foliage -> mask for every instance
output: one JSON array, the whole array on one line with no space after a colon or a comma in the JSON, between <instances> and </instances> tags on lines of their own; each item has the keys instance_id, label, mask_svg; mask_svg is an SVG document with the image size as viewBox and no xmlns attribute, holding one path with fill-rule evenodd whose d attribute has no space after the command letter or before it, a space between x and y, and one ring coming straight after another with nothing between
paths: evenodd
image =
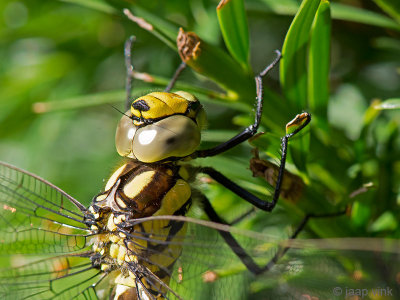
<instances>
[{"instance_id":1,"label":"foliage","mask_svg":"<svg viewBox=\"0 0 400 300\"><path fill-rule=\"evenodd\" d=\"M300 176L306 185L302 195L296 202L282 201L276 212L266 218L264 213L257 212L252 220L242 225L254 230L273 232L297 223L305 213L332 212L352 204L351 217L341 217L334 221L328 220L312 221L306 234L312 237L342 237L357 236L399 238L400 170L399 106L400 78L399 7L387 1L375 1L379 6L358 1L338 1L331 4L327 1L304 0L301 5L295 0L278 1L262 0L246 1L246 14L243 10L242 1L230 1L216 10L217 2L209 0L171 1L140 1L72 0L60 2L32 0L6 1L1 2L0 43L0 155L1 159L35 173L51 181L87 204L102 187L102 182L118 164L119 158L114 149L114 131L120 115L107 102L124 110L124 95L125 69L122 49L124 40L133 34L137 37L133 52L134 70L150 74L151 82L135 81L133 92L135 96L163 88L180 62L175 41L180 27L195 32L206 45L204 62L192 66L197 73L186 70L175 88L194 92L205 106L209 119L209 127L204 134L202 147L221 142L252 122L255 87L252 77L274 59L274 49L282 49L283 55L278 76L277 68L265 80L265 102L261 130L268 133L221 156L200 161L201 165L212 165L241 185L263 196L269 193L262 178L252 178L249 165L252 147L257 147L266 159L278 161L279 137L283 135L285 126L297 113L308 111L313 115L310 130L290 144L289 170ZM214 184L205 188L217 210L231 220L250 207ZM128 19L121 10L126 7L152 25L154 30L146 31ZM232 30L232 14L238 27Z\"/></svg>"}]
</instances>

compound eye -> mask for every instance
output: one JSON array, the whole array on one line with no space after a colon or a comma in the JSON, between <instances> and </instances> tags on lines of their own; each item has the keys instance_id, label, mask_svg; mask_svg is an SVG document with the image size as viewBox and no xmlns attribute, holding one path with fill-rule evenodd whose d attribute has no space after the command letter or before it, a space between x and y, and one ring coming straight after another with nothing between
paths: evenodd
<instances>
[{"instance_id":1,"label":"compound eye","mask_svg":"<svg viewBox=\"0 0 400 300\"><path fill-rule=\"evenodd\" d=\"M117 151L121 156L125 156L133 158L132 149L133 144L132 144L137 128L133 123L133 120L128 117L130 115L130 111L126 111L126 115L123 115L118 125L116 132L115 142Z\"/></svg>"},{"instance_id":2,"label":"compound eye","mask_svg":"<svg viewBox=\"0 0 400 300\"><path fill-rule=\"evenodd\" d=\"M188 117L181 115L172 115L172 116L138 129L133 140L133 155L139 160L143 162L156 162L169 157L183 157L193 153L200 143L200 130L196 123Z\"/></svg>"}]
</instances>

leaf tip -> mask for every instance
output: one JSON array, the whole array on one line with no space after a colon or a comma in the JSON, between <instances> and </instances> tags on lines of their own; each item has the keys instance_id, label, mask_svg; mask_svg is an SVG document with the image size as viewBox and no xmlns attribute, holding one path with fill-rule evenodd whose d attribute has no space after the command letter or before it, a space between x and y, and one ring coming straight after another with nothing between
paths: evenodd
<instances>
[{"instance_id":1,"label":"leaf tip","mask_svg":"<svg viewBox=\"0 0 400 300\"><path fill-rule=\"evenodd\" d=\"M289 134L299 130L305 126L311 119L311 115L309 113L305 112L295 116L295 118L288 123L287 122L286 129L286 133Z\"/></svg>"},{"instance_id":2,"label":"leaf tip","mask_svg":"<svg viewBox=\"0 0 400 300\"><path fill-rule=\"evenodd\" d=\"M153 31L153 26L145 20L143 18L133 15L131 11L129 9L125 8L124 10L123 8L123 12L128 18L139 26L148 31Z\"/></svg>"},{"instance_id":3,"label":"leaf tip","mask_svg":"<svg viewBox=\"0 0 400 300\"><path fill-rule=\"evenodd\" d=\"M224 6L230 2L230 0L221 0L218 5L217 8L217 10L219 10L223 8Z\"/></svg>"}]
</instances>

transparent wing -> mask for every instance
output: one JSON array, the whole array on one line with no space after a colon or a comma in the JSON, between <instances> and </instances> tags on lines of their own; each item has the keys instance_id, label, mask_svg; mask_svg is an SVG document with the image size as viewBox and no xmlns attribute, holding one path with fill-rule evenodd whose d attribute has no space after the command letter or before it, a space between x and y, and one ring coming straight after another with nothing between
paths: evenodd
<instances>
[{"instance_id":1,"label":"transparent wing","mask_svg":"<svg viewBox=\"0 0 400 300\"><path fill-rule=\"evenodd\" d=\"M360 238L309 240L287 240L243 230L210 222L175 216L162 216L137 220L147 227L158 227L161 220L188 225L187 235L166 243L172 237L161 237L154 233L148 242L173 246L183 245L182 253L171 272L170 291L166 297L170 299L333 299L337 296L341 299L356 295L364 289L364 293L368 290L370 294L386 295L386 299L396 299L400 295L398 282L400 267L400 242L395 240ZM280 250L291 247L267 272L256 276L250 272L239 257L243 250L260 266L265 266ZM231 234L241 246L229 246L221 236L221 232ZM168 252L164 251L160 255L168 259ZM139 232L130 237L136 239L141 236ZM153 262L157 264L158 259Z\"/></svg>"},{"instance_id":2,"label":"transparent wing","mask_svg":"<svg viewBox=\"0 0 400 300\"><path fill-rule=\"evenodd\" d=\"M11 253L15 254L56 253L71 252L81 250L85 247L86 237L88 233L87 226L83 223L84 207L74 199L48 182L34 175L1 162L0 167L0 212L0 232L2 242L0 248L0 254Z\"/></svg>"},{"instance_id":3,"label":"transparent wing","mask_svg":"<svg viewBox=\"0 0 400 300\"><path fill-rule=\"evenodd\" d=\"M374 239L289 240L257 233L215 223L178 216L163 216L137 219L135 228L144 228L127 234L126 240L135 244L137 249L147 250L135 252L140 261L158 267L160 271L156 273L145 267L139 274L146 277L148 283L166 299L344 299L367 290L369 298L386 295L386 299L399 299L398 282L400 266L400 242ZM85 209L80 203L49 183L34 175L5 164L0 164L0 299L108 299L112 288L112 276L92 266L91 237L83 221ZM260 266L266 265L281 250L290 246L290 250L267 272L254 276L243 263L243 251ZM187 226L185 235L161 234L160 228L172 227L179 228ZM220 233L233 235L238 244L228 245ZM159 279L163 272L172 278L166 283ZM176 261L166 268L165 261ZM155 295L146 295L148 299L155 299ZM176 251L182 251L177 261ZM137 285L144 286L139 279ZM138 271L132 267L133 273Z\"/></svg>"},{"instance_id":4,"label":"transparent wing","mask_svg":"<svg viewBox=\"0 0 400 300\"><path fill-rule=\"evenodd\" d=\"M30 261L23 257L24 265L19 265L21 259L17 256L13 256L13 260L16 261L17 266L12 268L1 269L0 281L1 291L0 290L1 299L97 299L95 288L100 282L104 275L98 270L93 268L90 259L84 255L62 255L57 257L32 257Z\"/></svg>"},{"instance_id":5,"label":"transparent wing","mask_svg":"<svg viewBox=\"0 0 400 300\"><path fill-rule=\"evenodd\" d=\"M87 242L89 232L83 221L84 207L74 199L50 183L30 173L4 163L0 163L0 260L1 264L0 275L0 299L71 299L75 297L90 299L97 299L91 286L99 281L101 277L98 270L93 269L88 254L90 247Z\"/></svg>"}]
</instances>

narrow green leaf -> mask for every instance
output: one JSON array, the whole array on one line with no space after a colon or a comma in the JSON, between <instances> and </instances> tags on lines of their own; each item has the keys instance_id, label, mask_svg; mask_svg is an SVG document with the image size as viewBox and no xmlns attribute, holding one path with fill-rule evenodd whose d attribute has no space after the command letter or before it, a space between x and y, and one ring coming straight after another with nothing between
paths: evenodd
<instances>
[{"instance_id":1,"label":"narrow green leaf","mask_svg":"<svg viewBox=\"0 0 400 300\"><path fill-rule=\"evenodd\" d=\"M329 80L330 58L330 46L331 28L330 5L329 1L325 0L322 0L317 11L316 16L311 31L311 36L308 61L309 65L308 70L308 103L314 118L315 117L322 120L327 118L327 108L329 96Z\"/></svg>"},{"instance_id":2,"label":"narrow green leaf","mask_svg":"<svg viewBox=\"0 0 400 300\"><path fill-rule=\"evenodd\" d=\"M124 103L126 96L126 92L123 90L114 90L116 91L111 91L85 95L58 100L59 99L51 99L47 101L37 102L32 105L32 111L39 114L42 113L78 109L106 104L119 103ZM175 86L174 90L185 90L197 96L204 96L201 100L202 103L210 103L224 107L247 113L251 111L251 106L241 102L225 101L227 100L224 94L210 90L194 86L193 85L181 82L177 82ZM168 84L169 80L165 78L152 76L154 79L153 84L163 86L163 88ZM139 96L149 92L149 87L135 87L133 92L135 96Z\"/></svg>"},{"instance_id":3,"label":"narrow green leaf","mask_svg":"<svg viewBox=\"0 0 400 300\"><path fill-rule=\"evenodd\" d=\"M368 25L381 27L395 30L400 31L400 25L391 19L383 15L367 10L351 6L338 3L332 3L332 18L340 20L356 22L366 24Z\"/></svg>"},{"instance_id":4,"label":"narrow green leaf","mask_svg":"<svg viewBox=\"0 0 400 300\"><path fill-rule=\"evenodd\" d=\"M123 102L126 97L125 91L119 90L115 91L111 91L100 93L88 95L79 96L66 99L34 103L32 107L33 112L38 113L46 113L56 111L60 111L100 105L111 103ZM137 88L136 87L137 91L142 90L145 92L145 88Z\"/></svg>"},{"instance_id":5,"label":"narrow green leaf","mask_svg":"<svg viewBox=\"0 0 400 300\"><path fill-rule=\"evenodd\" d=\"M295 15L299 8L299 3L294 0L282 0L278 1L274 0L263 0L260 2L251 2L246 4L247 11L253 13L272 13L280 15Z\"/></svg>"},{"instance_id":6,"label":"narrow green leaf","mask_svg":"<svg viewBox=\"0 0 400 300\"><path fill-rule=\"evenodd\" d=\"M243 69L248 71L250 70L249 61L249 36L247 19L243 0L222 0L217 7L217 14L220 26L225 43L230 53L234 58L243 68Z\"/></svg>"},{"instance_id":7,"label":"narrow green leaf","mask_svg":"<svg viewBox=\"0 0 400 300\"><path fill-rule=\"evenodd\" d=\"M375 3L384 11L399 23L400 23L400 1L386 0L374 0Z\"/></svg>"},{"instance_id":8,"label":"narrow green leaf","mask_svg":"<svg viewBox=\"0 0 400 300\"><path fill-rule=\"evenodd\" d=\"M300 112L307 108L307 50L310 34L311 27L320 2L319 0L304 0L289 29L284 42L282 53L283 56L280 67L281 73L280 73L282 89L292 108L291 112L295 114ZM289 150L294 163L301 171L305 171L306 167L306 160L309 149L310 138L309 134L302 134L301 138L297 138L291 142Z\"/></svg>"},{"instance_id":9,"label":"narrow green leaf","mask_svg":"<svg viewBox=\"0 0 400 300\"><path fill-rule=\"evenodd\" d=\"M101 0L60 0L63 2L73 3L76 4L93 9L106 13L110 14L114 14L118 12L118 10L109 4L105 1Z\"/></svg>"},{"instance_id":10,"label":"narrow green leaf","mask_svg":"<svg viewBox=\"0 0 400 300\"><path fill-rule=\"evenodd\" d=\"M286 97L292 105L297 113L306 108L307 98L307 70L306 66L307 56L307 49L310 33L311 26L319 4L320 0L304 0L289 29L284 42L282 53L283 57L280 63L280 76L282 89Z\"/></svg>"},{"instance_id":11,"label":"narrow green leaf","mask_svg":"<svg viewBox=\"0 0 400 300\"><path fill-rule=\"evenodd\" d=\"M123 10L124 14L132 21L136 23L139 26L148 31L154 35L162 41L168 46L176 51L176 39L179 29L177 25L167 21L159 17L136 5L135 4L132 11L128 9Z\"/></svg>"},{"instance_id":12,"label":"narrow green leaf","mask_svg":"<svg viewBox=\"0 0 400 300\"><path fill-rule=\"evenodd\" d=\"M400 25L388 17L384 15L371 11L357 7L352 6L339 3L331 3L332 13L332 18L334 19L355 22L373 26L381 27L400 31ZM293 15L297 12L299 5L297 1L293 0L284 0L280 1L272 0L262 0L263 4L256 2L249 3L246 5L248 12L263 13L273 13L281 15ZM388 0L386 1L392 3L392 0Z\"/></svg>"},{"instance_id":13,"label":"narrow green leaf","mask_svg":"<svg viewBox=\"0 0 400 300\"><path fill-rule=\"evenodd\" d=\"M400 109L400 98L392 98L379 103L375 105L374 106L373 108L377 110L385 110Z\"/></svg>"},{"instance_id":14,"label":"narrow green leaf","mask_svg":"<svg viewBox=\"0 0 400 300\"><path fill-rule=\"evenodd\" d=\"M378 49L382 49L391 51L395 51L399 52L400 50L400 40L397 39L393 37L381 36L383 37L379 37L373 40L373 47Z\"/></svg>"},{"instance_id":15,"label":"narrow green leaf","mask_svg":"<svg viewBox=\"0 0 400 300\"><path fill-rule=\"evenodd\" d=\"M387 211L377 218L374 223L372 223L370 227L371 231L376 232L388 230L393 230L397 228L398 224L398 223L392 212Z\"/></svg>"},{"instance_id":16,"label":"narrow green leaf","mask_svg":"<svg viewBox=\"0 0 400 300\"><path fill-rule=\"evenodd\" d=\"M236 100L240 97L244 98L244 100L250 99L254 99L255 89L255 84L253 76L244 72L240 65L229 55L225 51L202 40L193 32L186 32L182 29L181 29L177 38L178 50L182 60L194 70L199 73L217 82L221 87L227 91L229 99Z\"/></svg>"},{"instance_id":17,"label":"narrow green leaf","mask_svg":"<svg viewBox=\"0 0 400 300\"><path fill-rule=\"evenodd\" d=\"M179 33L184 36L174 37L173 33L175 25L163 20L158 17L139 7L134 6L135 20L141 24L144 28L152 33L170 46L173 38L178 40L178 49L183 60L195 71L220 85L227 93L224 97L220 95L216 97L226 100L239 100L245 104L254 105L256 93L255 81L252 73L245 72L238 62L231 57L228 53L217 47L202 40L194 33ZM281 126L287 119L287 108L286 104L281 97L269 89L264 87L264 98L267 99L264 104L264 113L263 124L272 129L278 128L281 133ZM210 95L208 96L215 97L215 93ZM191 37L186 39L185 34ZM135 19L140 17L140 21ZM232 104L234 102L228 101Z\"/></svg>"},{"instance_id":18,"label":"narrow green leaf","mask_svg":"<svg viewBox=\"0 0 400 300\"><path fill-rule=\"evenodd\" d=\"M375 107L381 105L381 101L377 99L375 99L365 111L363 118L363 127L362 131L365 135L367 129L372 122L377 118L380 113L380 110Z\"/></svg>"}]
</instances>

